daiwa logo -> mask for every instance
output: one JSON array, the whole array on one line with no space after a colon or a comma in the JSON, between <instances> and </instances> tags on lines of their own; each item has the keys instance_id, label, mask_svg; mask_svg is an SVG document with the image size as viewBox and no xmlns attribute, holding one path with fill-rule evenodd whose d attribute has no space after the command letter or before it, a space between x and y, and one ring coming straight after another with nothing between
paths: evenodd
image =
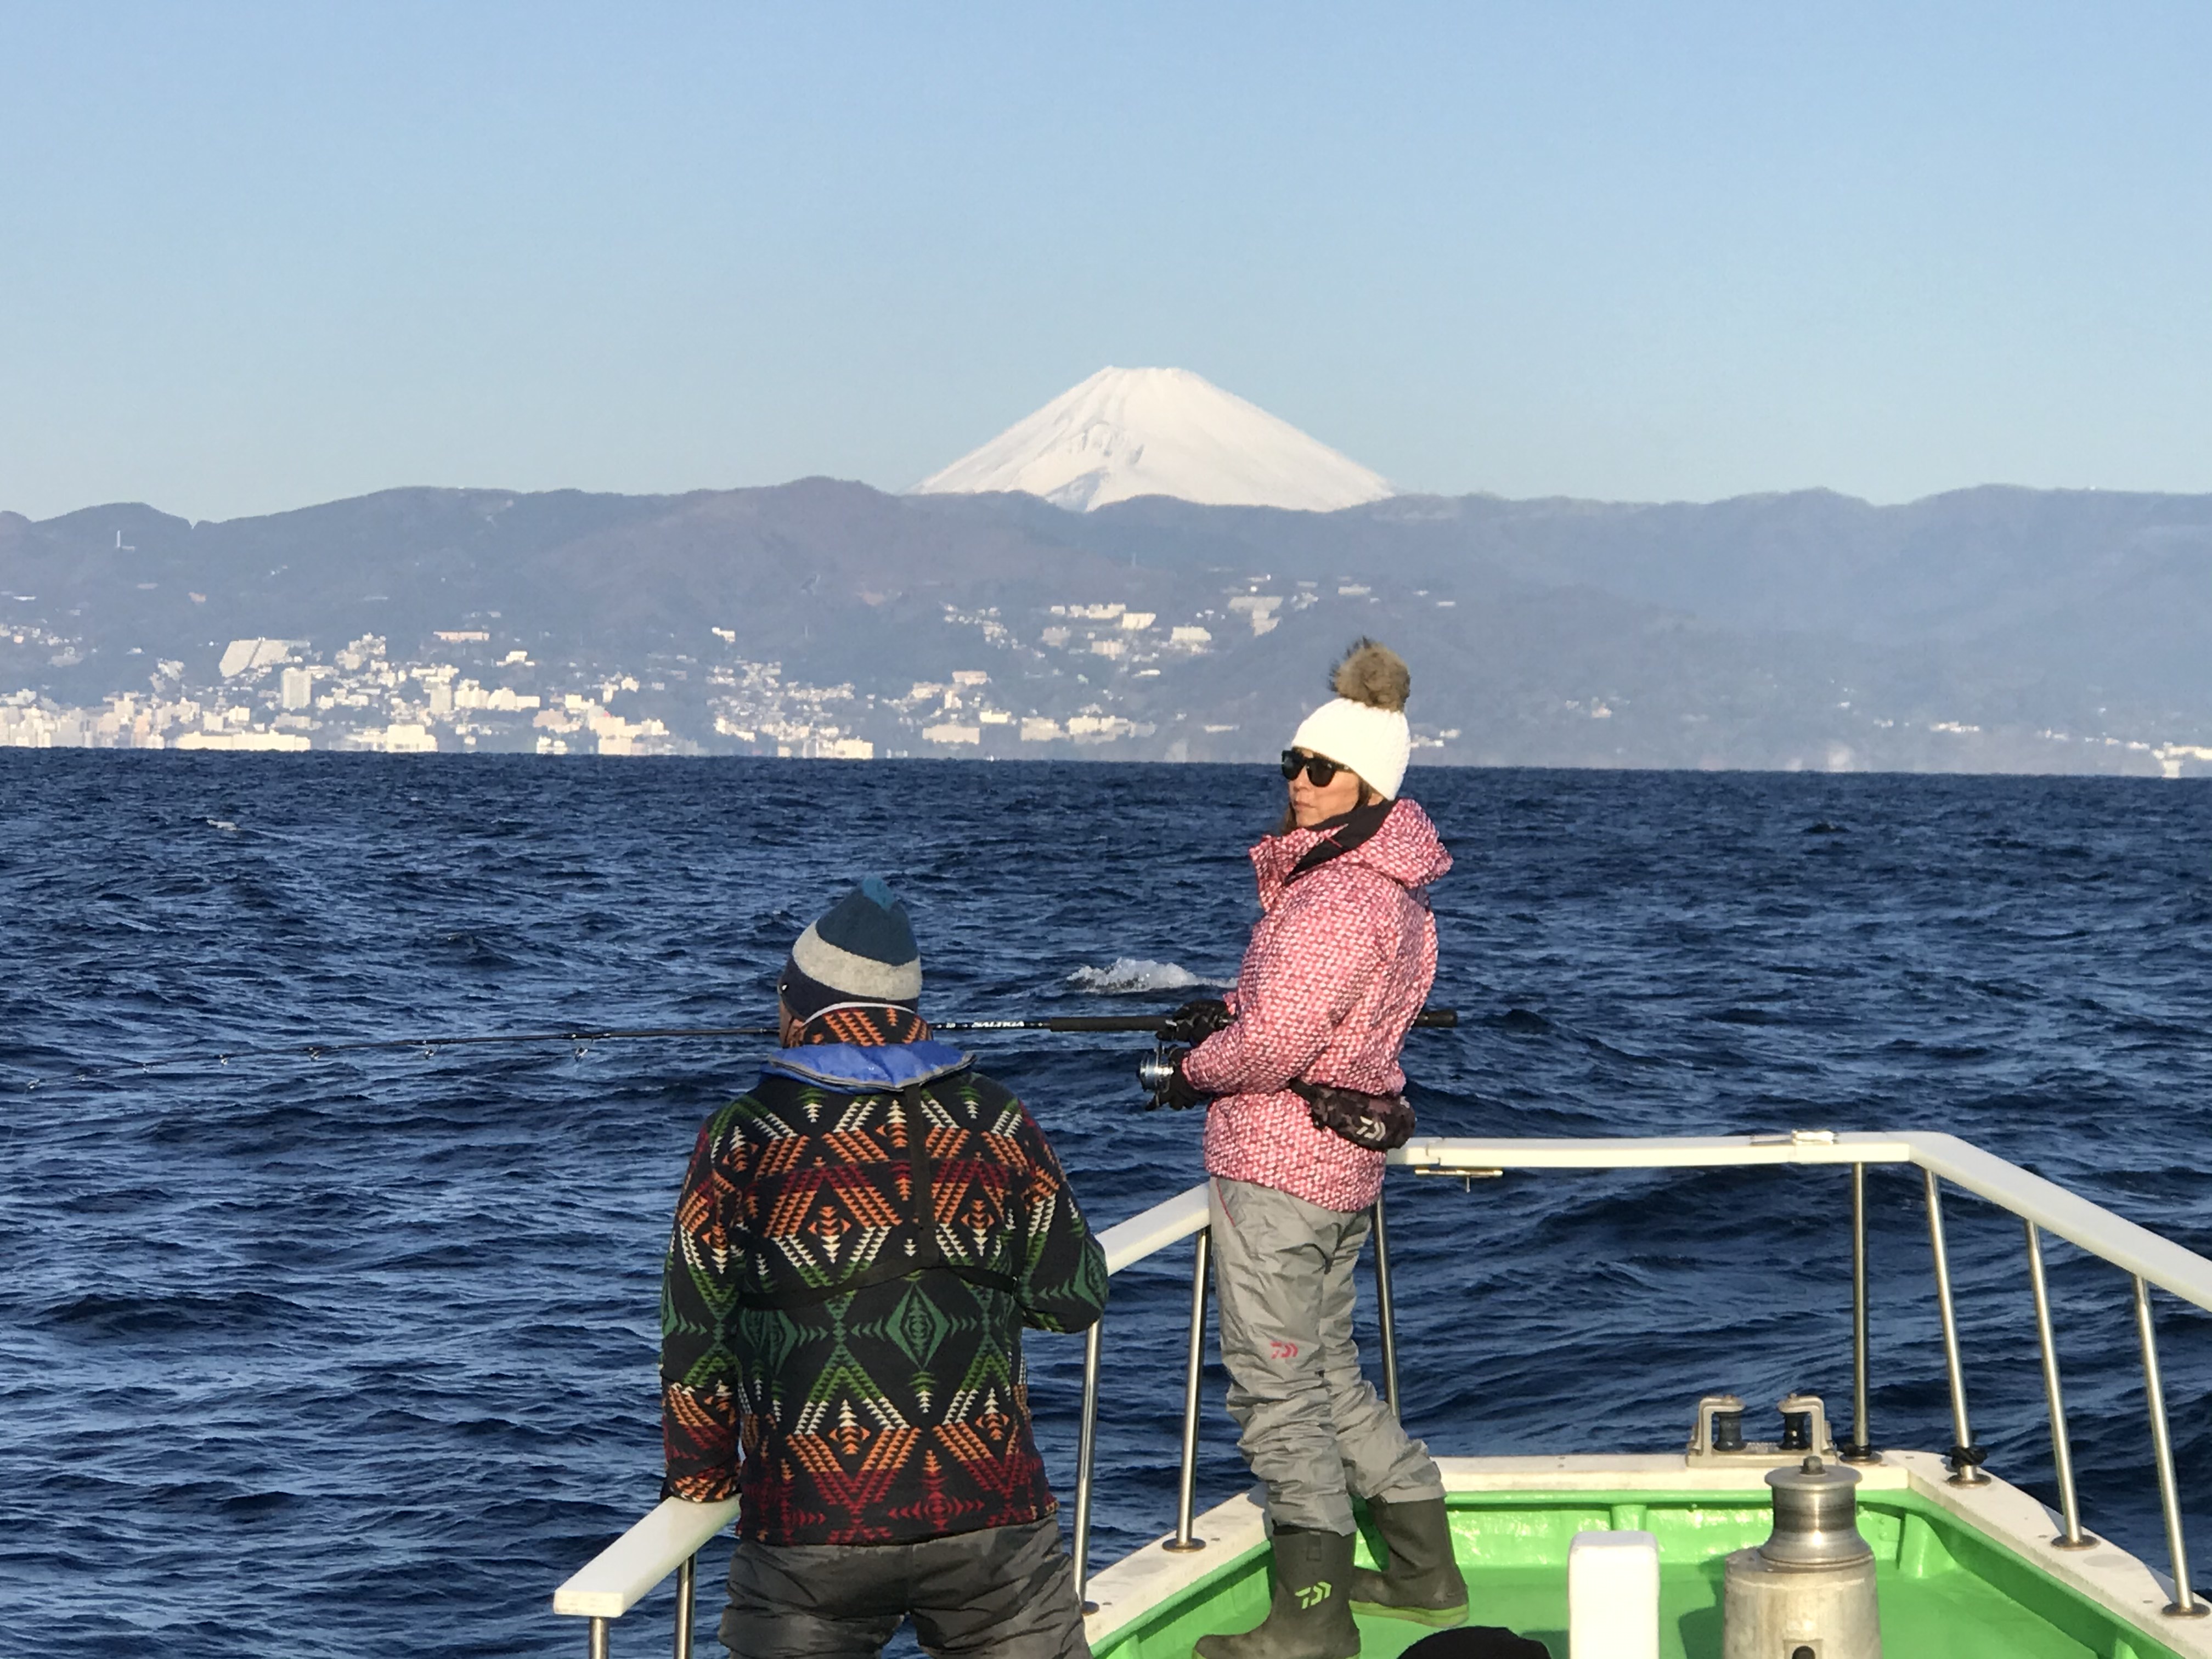
<instances>
[{"instance_id":1,"label":"daiwa logo","mask_svg":"<svg viewBox=\"0 0 2212 1659\"><path fill-rule=\"evenodd\" d=\"M1327 1581L1322 1581L1294 1592L1296 1599L1302 1610L1310 1610L1328 1599L1334 1587Z\"/></svg>"}]
</instances>

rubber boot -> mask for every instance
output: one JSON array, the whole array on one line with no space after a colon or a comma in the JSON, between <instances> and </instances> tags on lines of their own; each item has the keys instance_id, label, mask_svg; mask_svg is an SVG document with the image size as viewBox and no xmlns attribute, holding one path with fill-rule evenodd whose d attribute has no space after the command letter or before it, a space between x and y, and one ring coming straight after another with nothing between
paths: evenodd
<instances>
[{"instance_id":1,"label":"rubber boot","mask_svg":"<svg viewBox=\"0 0 2212 1659\"><path fill-rule=\"evenodd\" d=\"M1402 1503L1369 1498L1370 1516L1388 1550L1388 1565L1380 1571L1359 1569L1353 1571L1350 1595L1352 1610L1359 1613L1405 1619L1439 1628L1461 1626L1468 1615L1468 1588L1455 1562L1444 1499L1441 1498Z\"/></svg>"},{"instance_id":2,"label":"rubber boot","mask_svg":"<svg viewBox=\"0 0 2212 1659\"><path fill-rule=\"evenodd\" d=\"M1273 1590L1269 1614L1261 1625L1244 1633L1205 1637L1194 1644L1198 1659L1357 1659L1362 1644L1349 1607L1348 1588L1353 1575L1353 1535L1278 1526L1273 1540Z\"/></svg>"}]
</instances>

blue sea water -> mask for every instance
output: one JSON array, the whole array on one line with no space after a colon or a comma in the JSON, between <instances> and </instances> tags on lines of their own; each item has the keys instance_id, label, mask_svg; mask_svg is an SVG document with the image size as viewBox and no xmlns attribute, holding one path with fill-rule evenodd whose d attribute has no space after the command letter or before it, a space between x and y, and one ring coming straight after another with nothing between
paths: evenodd
<instances>
[{"instance_id":1,"label":"blue sea water","mask_svg":"<svg viewBox=\"0 0 2212 1659\"><path fill-rule=\"evenodd\" d=\"M672 1200L698 1121L750 1078L758 1047L741 1041L457 1048L133 1070L131 1060L278 1042L583 1025L724 1024L763 1018L788 940L857 873L884 874L912 904L941 1016L1128 1011L1181 1000L1170 973L1102 973L1125 958L1229 979L1255 908L1243 848L1278 811L1280 782L1257 768L0 754L0 1656L575 1655L581 1631L548 1612L551 1588L656 1499L657 1279ZM1834 1127L1953 1130L2196 1249L2211 1253L2212 787L2112 781L1452 770L1412 775L1459 860L1435 893L1455 1033L1416 1035L1407 1058L1426 1133L1587 1136ZM1391 1180L1407 1418L1441 1452L1660 1450L1681 1442L1698 1394L1817 1389L1849 1419L1848 1176L1839 1170ZM1052 1133L1093 1220L1116 1221L1199 1178L1194 1116L1139 1112L1128 1040L1019 1035L977 1044ZM1109 1560L1171 1521L1188 1247L1118 1278L1106 1333L1096 1561ZM2089 1524L2163 1563L2125 1278L2052 1244L2057 1315ZM1975 1425L1999 1473L2051 1496L2018 1224L1957 1194L1948 1205ZM1939 1449L1951 1439L1917 1180L1877 1169L1872 1183L1876 1442ZM2160 1298L2188 1520L2212 1558L2212 1318ZM1033 1399L1062 1492L1072 1468L1080 1342L1032 1337ZM1200 1500L1218 1501L1243 1482L1212 1366ZM618 1627L617 1650L665 1651L665 1592Z\"/></svg>"}]
</instances>

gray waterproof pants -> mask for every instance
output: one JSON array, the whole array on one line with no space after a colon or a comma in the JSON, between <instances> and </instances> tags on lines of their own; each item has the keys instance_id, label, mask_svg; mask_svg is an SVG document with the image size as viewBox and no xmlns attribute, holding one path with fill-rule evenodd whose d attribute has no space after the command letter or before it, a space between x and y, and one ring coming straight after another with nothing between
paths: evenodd
<instances>
[{"instance_id":1,"label":"gray waterproof pants","mask_svg":"<svg viewBox=\"0 0 2212 1659\"><path fill-rule=\"evenodd\" d=\"M729 1571L730 1599L718 1635L736 1659L876 1659L904 1617L911 1617L924 1651L949 1659L1090 1659L1070 1559L1060 1539L1056 1515L1032 1523L981 1529L912 1544L774 1546L739 1540Z\"/></svg>"},{"instance_id":2,"label":"gray waterproof pants","mask_svg":"<svg viewBox=\"0 0 2212 1659\"><path fill-rule=\"evenodd\" d=\"M1243 1430L1240 1446L1255 1475L1266 1484L1270 1524L1349 1534L1356 1530L1350 1496L1409 1503L1443 1496L1441 1477L1424 1443L1411 1439L1362 1372L1352 1335L1353 1267L1370 1227L1369 1213L1334 1212L1270 1188L1216 1177L1210 1182L1212 1241L1223 1363L1231 1379L1227 1407Z\"/></svg>"}]
</instances>

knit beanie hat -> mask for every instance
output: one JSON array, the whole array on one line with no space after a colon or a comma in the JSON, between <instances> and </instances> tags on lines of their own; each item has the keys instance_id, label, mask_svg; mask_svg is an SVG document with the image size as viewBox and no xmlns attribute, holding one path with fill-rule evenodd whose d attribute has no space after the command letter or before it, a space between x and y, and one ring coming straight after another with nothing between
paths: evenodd
<instances>
[{"instance_id":1,"label":"knit beanie hat","mask_svg":"<svg viewBox=\"0 0 2212 1659\"><path fill-rule=\"evenodd\" d=\"M1356 643L1334 671L1331 685L1337 696L1305 719L1292 738L1292 746L1346 766L1384 799L1395 799L1411 753L1410 727L1403 711L1410 692L1410 673L1401 659L1382 646L1364 637Z\"/></svg>"},{"instance_id":2,"label":"knit beanie hat","mask_svg":"<svg viewBox=\"0 0 2212 1659\"><path fill-rule=\"evenodd\" d=\"M864 1002L916 1006L922 983L919 951L906 908L880 879L870 876L799 936L778 982L779 994L793 1014L803 1020L837 1003Z\"/></svg>"}]
</instances>

